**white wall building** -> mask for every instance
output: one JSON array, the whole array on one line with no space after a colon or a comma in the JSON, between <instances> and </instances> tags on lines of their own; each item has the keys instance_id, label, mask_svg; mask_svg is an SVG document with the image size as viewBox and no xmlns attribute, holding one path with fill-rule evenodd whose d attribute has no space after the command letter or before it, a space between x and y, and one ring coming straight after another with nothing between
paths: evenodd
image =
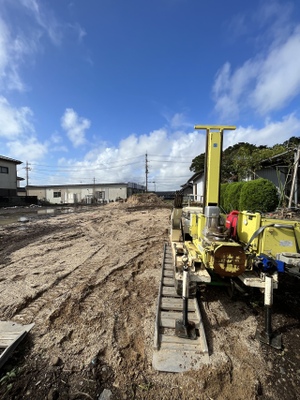
<instances>
[{"instance_id":1,"label":"white wall building","mask_svg":"<svg viewBox=\"0 0 300 400\"><path fill-rule=\"evenodd\" d=\"M192 201L196 201L201 203L203 202L204 190L204 172L198 172L200 173L195 173L183 186L183 187L187 187L191 185L192 185L192 194L188 194L188 196Z\"/></svg>"},{"instance_id":2,"label":"white wall building","mask_svg":"<svg viewBox=\"0 0 300 400\"><path fill-rule=\"evenodd\" d=\"M99 184L97 183L89 185L85 184L61 185L48 185L36 186L30 185L26 187L28 197L29 196L37 196L38 200L50 202L52 204L85 204L109 202L121 199L126 199L133 194L136 193L145 191L145 187L141 185L129 182L130 183L115 183Z\"/></svg>"}]
</instances>

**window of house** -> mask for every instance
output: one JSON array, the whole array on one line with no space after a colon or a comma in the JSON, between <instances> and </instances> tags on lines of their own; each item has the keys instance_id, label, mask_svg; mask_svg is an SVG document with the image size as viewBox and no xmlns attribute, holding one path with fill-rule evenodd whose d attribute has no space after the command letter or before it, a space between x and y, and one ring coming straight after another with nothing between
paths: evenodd
<instances>
[{"instance_id":1,"label":"window of house","mask_svg":"<svg viewBox=\"0 0 300 400\"><path fill-rule=\"evenodd\" d=\"M95 197L98 199L104 199L105 197L105 192L103 191L96 191L95 193Z\"/></svg>"},{"instance_id":2,"label":"window of house","mask_svg":"<svg viewBox=\"0 0 300 400\"><path fill-rule=\"evenodd\" d=\"M0 173L4 173L8 174L9 172L9 171L8 167L6 167L0 166Z\"/></svg>"},{"instance_id":3,"label":"window of house","mask_svg":"<svg viewBox=\"0 0 300 400\"><path fill-rule=\"evenodd\" d=\"M61 196L61 192L54 192L54 198L60 198Z\"/></svg>"}]
</instances>

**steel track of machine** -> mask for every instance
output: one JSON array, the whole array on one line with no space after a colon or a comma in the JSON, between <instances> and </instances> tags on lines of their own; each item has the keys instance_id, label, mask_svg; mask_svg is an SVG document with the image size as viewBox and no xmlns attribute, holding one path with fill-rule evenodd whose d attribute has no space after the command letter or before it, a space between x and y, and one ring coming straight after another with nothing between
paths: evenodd
<instances>
[{"instance_id":1,"label":"steel track of machine","mask_svg":"<svg viewBox=\"0 0 300 400\"><path fill-rule=\"evenodd\" d=\"M184 300L176 292L174 284L174 277L173 258L170 245L165 244L164 249L160 285L157 303L157 309L154 339L153 364L154 369L161 371L172 372L182 372L194 369L198 369L202 365L209 362L208 346L207 345L202 319L198 302L196 298L188 299L185 305L186 316L184 316ZM187 324L192 324L194 336L192 338L180 337L176 331L180 323L187 316Z\"/></svg>"}]
</instances>

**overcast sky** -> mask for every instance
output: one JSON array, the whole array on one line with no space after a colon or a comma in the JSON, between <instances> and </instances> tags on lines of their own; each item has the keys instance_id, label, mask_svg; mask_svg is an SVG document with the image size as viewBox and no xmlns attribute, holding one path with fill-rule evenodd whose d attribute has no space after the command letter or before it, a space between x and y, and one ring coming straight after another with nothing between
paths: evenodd
<instances>
[{"instance_id":1,"label":"overcast sky","mask_svg":"<svg viewBox=\"0 0 300 400\"><path fill-rule=\"evenodd\" d=\"M29 184L51 184L109 182L133 182L145 184L145 156L147 152L149 189L164 190L179 189L192 174L189 169L193 158L205 150L205 133L193 130L195 124L221 124L236 125L237 130L224 133L224 147L243 141L258 145L272 145L283 142L292 136L300 136L300 6L298 1L283 1L197 0L72 0L0 0L0 154L23 161L18 170L18 176L26 177L24 166L29 162Z\"/></svg>"}]
</instances>

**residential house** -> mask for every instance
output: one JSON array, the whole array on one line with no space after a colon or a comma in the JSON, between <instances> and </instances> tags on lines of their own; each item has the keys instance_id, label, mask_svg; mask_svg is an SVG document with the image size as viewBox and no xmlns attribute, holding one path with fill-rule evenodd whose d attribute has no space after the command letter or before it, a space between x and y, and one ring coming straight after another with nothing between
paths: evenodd
<instances>
[{"instance_id":1,"label":"residential house","mask_svg":"<svg viewBox=\"0 0 300 400\"><path fill-rule=\"evenodd\" d=\"M13 198L17 197L18 183L20 179L17 176L17 165L23 164L22 162L11 158L0 155L0 204L9 203Z\"/></svg>"},{"instance_id":2,"label":"residential house","mask_svg":"<svg viewBox=\"0 0 300 400\"><path fill-rule=\"evenodd\" d=\"M203 203L204 189L204 172L202 171L203 172L198 172L193 175L185 184L181 186L182 188L183 193L184 197L187 197L194 201L201 203Z\"/></svg>"},{"instance_id":3,"label":"residential house","mask_svg":"<svg viewBox=\"0 0 300 400\"><path fill-rule=\"evenodd\" d=\"M274 184L278 189L278 191L282 194L288 199L291 193L292 181L294 172L295 172L295 186L293 196L294 200L294 204L298 204L298 202L300 191L300 186L299 165L296 171L294 171L294 166L297 164L290 165L285 156L291 151L286 151L286 152L276 155L265 160L261 164L261 168L255 171L256 177L267 179L274 183ZM295 151L295 163L296 161L297 154Z\"/></svg>"}]
</instances>

